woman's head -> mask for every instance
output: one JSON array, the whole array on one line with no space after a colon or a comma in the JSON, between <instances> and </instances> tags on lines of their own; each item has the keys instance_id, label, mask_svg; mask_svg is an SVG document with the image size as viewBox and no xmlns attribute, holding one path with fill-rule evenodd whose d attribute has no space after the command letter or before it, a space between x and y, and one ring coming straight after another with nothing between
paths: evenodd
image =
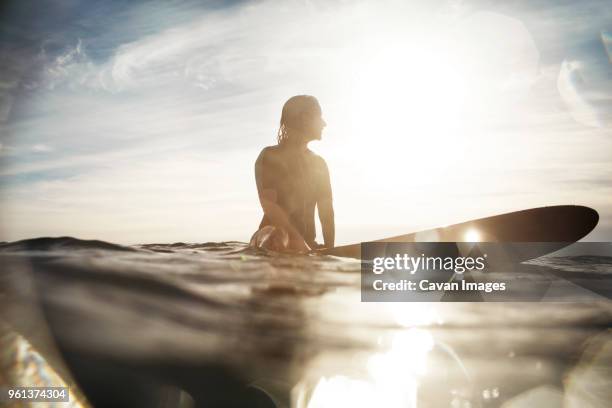
<instances>
[{"instance_id":1,"label":"woman's head","mask_svg":"<svg viewBox=\"0 0 612 408\"><path fill-rule=\"evenodd\" d=\"M278 143L281 144L291 139L298 138L307 142L313 140L320 140L322 131L326 124L321 115L322 113L319 103L314 96L306 95L298 95L292 97L286 101L283 107L278 134Z\"/></svg>"}]
</instances>

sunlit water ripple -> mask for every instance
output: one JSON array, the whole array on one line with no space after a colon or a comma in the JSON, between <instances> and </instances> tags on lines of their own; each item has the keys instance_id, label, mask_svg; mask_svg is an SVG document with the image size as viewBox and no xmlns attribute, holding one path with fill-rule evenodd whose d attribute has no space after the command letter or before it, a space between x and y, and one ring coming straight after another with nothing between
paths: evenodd
<instances>
[{"instance_id":1,"label":"sunlit water ripple","mask_svg":"<svg viewBox=\"0 0 612 408\"><path fill-rule=\"evenodd\" d=\"M4 265L0 279L4 289L5 317L18 332L27 333L30 317L24 303L38 302L62 356L87 395L93 383L147 379L147 385L172 385L186 391L198 400L221 399L241 384L251 384L268 393L278 406L310 407L343 406L433 407L554 406L600 406L610 399L612 344L609 328L612 321L612 308L609 299L567 303L360 303L360 261L326 256L292 256L255 252L239 242L192 244L152 244L127 247L95 241L55 238L4 244L0 249ZM612 271L612 259L604 257L568 257L534 261L523 273L537 276L542 267L557 273L585 273L586 279L603 281ZM106 397L125 401L120 391L107 391ZM32 281L34 290L24 283Z\"/></svg>"}]
</instances>

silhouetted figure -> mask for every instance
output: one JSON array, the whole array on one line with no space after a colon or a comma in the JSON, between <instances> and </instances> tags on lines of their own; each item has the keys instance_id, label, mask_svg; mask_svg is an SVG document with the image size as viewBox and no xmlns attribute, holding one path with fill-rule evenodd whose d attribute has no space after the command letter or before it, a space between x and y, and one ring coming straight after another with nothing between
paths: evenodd
<instances>
[{"instance_id":1,"label":"silhouetted figure","mask_svg":"<svg viewBox=\"0 0 612 408\"><path fill-rule=\"evenodd\" d=\"M250 245L271 250L303 253L315 249L334 246L335 232L331 185L327 165L323 159L308 149L308 142L319 139L326 124L322 117L320 105L315 97L307 95L299 95L291 98L284 104L278 134L278 145L264 148L255 163L255 175L259 197L264 213L259 229L251 239ZM323 233L324 245L320 245L315 242L315 206L318 210Z\"/></svg>"}]
</instances>

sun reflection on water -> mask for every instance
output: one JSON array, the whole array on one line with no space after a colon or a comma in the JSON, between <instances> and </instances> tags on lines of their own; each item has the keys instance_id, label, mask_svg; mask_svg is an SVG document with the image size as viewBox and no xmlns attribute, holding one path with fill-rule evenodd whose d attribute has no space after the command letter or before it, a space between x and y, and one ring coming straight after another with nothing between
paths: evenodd
<instances>
[{"instance_id":1,"label":"sun reflection on water","mask_svg":"<svg viewBox=\"0 0 612 408\"><path fill-rule=\"evenodd\" d=\"M318 408L344 406L361 407L381 406L390 407L417 407L417 393L419 376L425 372L427 365L427 358L434 345L434 341L431 335L427 330L412 328L392 334L388 342L388 351L373 354L365 361L365 367L354 367L357 369L361 368L365 374L361 377L344 375L321 376L315 385L308 403L301 406L311 408ZM386 339L380 339L384 345Z\"/></svg>"}]
</instances>

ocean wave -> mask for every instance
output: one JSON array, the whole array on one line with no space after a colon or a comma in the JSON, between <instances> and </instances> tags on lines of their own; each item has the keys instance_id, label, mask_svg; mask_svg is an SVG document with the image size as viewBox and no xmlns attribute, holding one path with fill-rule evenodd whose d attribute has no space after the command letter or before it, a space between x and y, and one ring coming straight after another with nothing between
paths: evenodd
<instances>
[{"instance_id":1,"label":"ocean wave","mask_svg":"<svg viewBox=\"0 0 612 408\"><path fill-rule=\"evenodd\" d=\"M134 252L138 250L132 247L111 243L99 240L83 240L67 236L62 237L44 237L28 239L0 244L0 251L5 252L51 251L60 250L106 250L113 251Z\"/></svg>"}]
</instances>

